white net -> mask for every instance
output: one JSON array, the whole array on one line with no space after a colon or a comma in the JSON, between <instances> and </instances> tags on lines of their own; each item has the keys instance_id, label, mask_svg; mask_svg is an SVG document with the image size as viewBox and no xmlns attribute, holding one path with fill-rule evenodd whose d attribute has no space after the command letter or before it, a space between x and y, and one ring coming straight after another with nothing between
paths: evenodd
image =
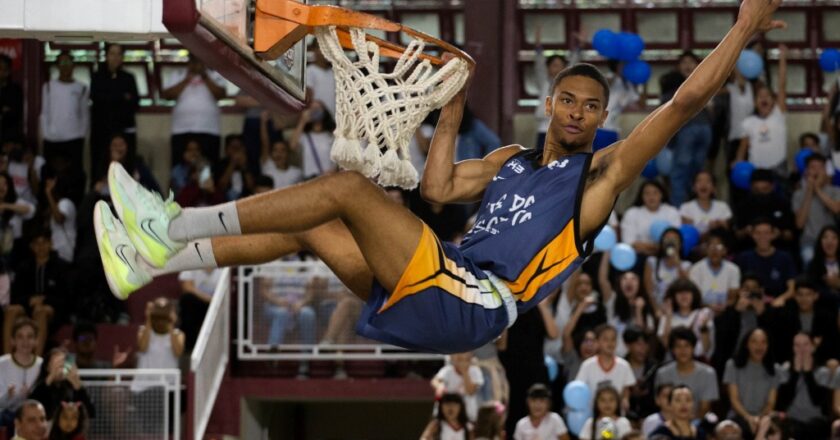
<instances>
[{"instance_id":1,"label":"white net","mask_svg":"<svg viewBox=\"0 0 840 440\"><path fill-rule=\"evenodd\" d=\"M315 34L323 54L332 63L336 84L336 122L335 139L331 153L331 159L343 168L360 172L384 186L398 186L409 190L417 186L419 176L410 161L409 143L413 135L429 112L444 105L461 89L469 74L467 62L455 57L438 69L427 59L420 59L426 43L416 38L408 45L391 72L380 72L380 49L377 43L366 41L363 29L350 28L351 42L359 59L352 61L347 57L339 42L335 27L316 27Z\"/></svg>"}]
</instances>

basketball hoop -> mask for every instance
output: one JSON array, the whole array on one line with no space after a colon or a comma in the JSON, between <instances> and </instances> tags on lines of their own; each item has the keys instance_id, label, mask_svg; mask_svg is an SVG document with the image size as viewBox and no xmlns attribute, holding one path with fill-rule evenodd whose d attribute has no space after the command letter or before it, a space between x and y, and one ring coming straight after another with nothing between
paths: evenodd
<instances>
[{"instance_id":1,"label":"basketball hoop","mask_svg":"<svg viewBox=\"0 0 840 440\"><path fill-rule=\"evenodd\" d=\"M444 105L462 88L469 75L469 67L475 63L467 54L445 42L404 26L370 15L331 6L309 6L290 0L258 0L255 18L255 51L268 57L276 57L307 34L313 32L326 59L332 63L336 84L336 122L335 139L331 152L331 159L344 169L359 171L383 186L397 186L407 189L416 188L419 176L410 161L409 144L416 131L429 112ZM405 47L366 34L364 29L376 29L388 32L401 32L411 37L411 42ZM423 52L430 43L456 56L445 63L440 57ZM380 56L397 59L394 69L389 72L380 72ZM353 49L358 59L352 62L343 49Z\"/></svg>"}]
</instances>

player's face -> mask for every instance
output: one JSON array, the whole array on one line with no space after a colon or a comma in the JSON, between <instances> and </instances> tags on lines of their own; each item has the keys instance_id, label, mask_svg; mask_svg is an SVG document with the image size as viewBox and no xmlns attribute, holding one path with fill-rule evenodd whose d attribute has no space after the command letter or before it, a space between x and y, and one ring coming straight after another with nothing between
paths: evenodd
<instances>
[{"instance_id":1,"label":"player's face","mask_svg":"<svg viewBox=\"0 0 840 440\"><path fill-rule=\"evenodd\" d=\"M546 100L546 115L551 117L550 133L555 142L559 143L566 151L577 151L590 148L598 127L603 125L607 115L605 93L601 84L593 79L582 76L570 76L563 79L555 88L553 96Z\"/></svg>"},{"instance_id":2,"label":"player's face","mask_svg":"<svg viewBox=\"0 0 840 440\"><path fill-rule=\"evenodd\" d=\"M539 418L543 416L548 412L549 406L549 399L545 398L528 398L527 403L530 415L536 418Z\"/></svg>"}]
</instances>

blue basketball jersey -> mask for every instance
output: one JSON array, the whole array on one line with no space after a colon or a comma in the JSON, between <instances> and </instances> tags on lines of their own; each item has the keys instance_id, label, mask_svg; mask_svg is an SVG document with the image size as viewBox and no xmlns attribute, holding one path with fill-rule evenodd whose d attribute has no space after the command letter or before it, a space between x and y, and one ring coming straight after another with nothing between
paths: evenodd
<instances>
[{"instance_id":1,"label":"blue basketball jersey","mask_svg":"<svg viewBox=\"0 0 840 440\"><path fill-rule=\"evenodd\" d=\"M583 192L592 157L592 153L581 153L564 156L544 166L540 165L541 153L533 149L513 155L503 166L485 190L475 224L465 237L460 248L462 254L483 270L489 271L505 282L516 300L519 311L523 312L536 305L554 290L580 266L591 251L591 244L587 243L579 235L579 212Z\"/></svg>"}]
</instances>

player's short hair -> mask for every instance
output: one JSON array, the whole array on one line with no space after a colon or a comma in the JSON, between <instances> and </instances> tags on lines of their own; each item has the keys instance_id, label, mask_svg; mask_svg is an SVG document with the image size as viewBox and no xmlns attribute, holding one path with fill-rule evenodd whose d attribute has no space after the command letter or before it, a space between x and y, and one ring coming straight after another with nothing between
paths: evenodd
<instances>
[{"instance_id":1,"label":"player's short hair","mask_svg":"<svg viewBox=\"0 0 840 440\"><path fill-rule=\"evenodd\" d=\"M827 158L823 155L820 153L811 153L805 160L805 167L809 166L811 162L815 161L819 161L823 164L827 163Z\"/></svg>"},{"instance_id":2,"label":"player's short hair","mask_svg":"<svg viewBox=\"0 0 840 440\"><path fill-rule=\"evenodd\" d=\"M554 79L552 86L552 93L562 81L565 78L573 76L583 76L595 80L601 85L605 99L604 106L605 109L609 101L609 97L610 93L609 84L605 77L597 67L591 64L585 63L578 63L563 69Z\"/></svg>"},{"instance_id":3,"label":"player's short hair","mask_svg":"<svg viewBox=\"0 0 840 440\"><path fill-rule=\"evenodd\" d=\"M36 407L44 407L39 401L32 399L26 399L21 405L15 412L15 419L23 422L24 413L27 408Z\"/></svg>"},{"instance_id":4,"label":"player's short hair","mask_svg":"<svg viewBox=\"0 0 840 440\"><path fill-rule=\"evenodd\" d=\"M813 140L815 144L819 145L820 143L820 139L818 135L812 132L804 132L806 133L801 134L799 138L799 144L802 145L806 139L810 139L809 138Z\"/></svg>"}]
</instances>

